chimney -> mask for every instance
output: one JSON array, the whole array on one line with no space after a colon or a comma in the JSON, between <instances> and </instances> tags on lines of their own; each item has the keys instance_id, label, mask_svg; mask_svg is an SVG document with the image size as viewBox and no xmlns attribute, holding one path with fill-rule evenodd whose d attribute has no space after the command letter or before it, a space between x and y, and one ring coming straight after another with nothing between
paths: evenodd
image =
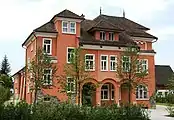
<instances>
[{"instance_id":1,"label":"chimney","mask_svg":"<svg viewBox=\"0 0 174 120\"><path fill-rule=\"evenodd\" d=\"M85 18L85 15L83 14L80 15L82 16L80 17Z\"/></svg>"}]
</instances>

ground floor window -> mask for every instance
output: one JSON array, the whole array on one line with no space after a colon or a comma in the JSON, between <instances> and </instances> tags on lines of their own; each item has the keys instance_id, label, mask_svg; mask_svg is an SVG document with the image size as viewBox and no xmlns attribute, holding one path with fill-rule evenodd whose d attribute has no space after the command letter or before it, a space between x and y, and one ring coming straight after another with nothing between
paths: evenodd
<instances>
[{"instance_id":1,"label":"ground floor window","mask_svg":"<svg viewBox=\"0 0 174 120\"><path fill-rule=\"evenodd\" d=\"M104 100L108 100L109 98L109 84L104 84L101 89L101 99Z\"/></svg>"},{"instance_id":2,"label":"ground floor window","mask_svg":"<svg viewBox=\"0 0 174 120\"><path fill-rule=\"evenodd\" d=\"M114 93L115 95L114 89L114 85L111 85L111 100L114 100Z\"/></svg>"},{"instance_id":3,"label":"ground floor window","mask_svg":"<svg viewBox=\"0 0 174 120\"><path fill-rule=\"evenodd\" d=\"M142 85L138 85L136 89L136 99L147 99L148 97L147 91L147 87Z\"/></svg>"}]
</instances>

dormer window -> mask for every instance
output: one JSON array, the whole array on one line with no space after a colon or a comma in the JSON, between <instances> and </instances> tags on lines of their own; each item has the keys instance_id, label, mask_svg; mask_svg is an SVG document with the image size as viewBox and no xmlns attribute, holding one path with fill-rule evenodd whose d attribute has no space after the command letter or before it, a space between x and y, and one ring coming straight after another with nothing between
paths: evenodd
<instances>
[{"instance_id":1,"label":"dormer window","mask_svg":"<svg viewBox=\"0 0 174 120\"><path fill-rule=\"evenodd\" d=\"M77 33L76 32L76 22L66 21L62 21L62 33L73 34Z\"/></svg>"},{"instance_id":2,"label":"dormer window","mask_svg":"<svg viewBox=\"0 0 174 120\"><path fill-rule=\"evenodd\" d=\"M114 34L115 33L111 32L109 34L109 40L113 41L114 39Z\"/></svg>"},{"instance_id":3,"label":"dormer window","mask_svg":"<svg viewBox=\"0 0 174 120\"><path fill-rule=\"evenodd\" d=\"M106 40L106 33L104 31L100 31L100 40Z\"/></svg>"}]
</instances>

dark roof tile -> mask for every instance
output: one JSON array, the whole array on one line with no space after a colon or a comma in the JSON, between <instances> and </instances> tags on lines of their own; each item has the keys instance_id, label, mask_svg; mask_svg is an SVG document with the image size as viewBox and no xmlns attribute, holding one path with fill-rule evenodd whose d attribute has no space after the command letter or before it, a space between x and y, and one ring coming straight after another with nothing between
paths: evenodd
<instances>
[{"instance_id":1,"label":"dark roof tile","mask_svg":"<svg viewBox=\"0 0 174 120\"><path fill-rule=\"evenodd\" d=\"M162 85L166 86L169 82L169 80L171 77L173 73L173 72L172 68L168 65L155 65L155 74L156 84L158 88L158 85Z\"/></svg>"}]
</instances>

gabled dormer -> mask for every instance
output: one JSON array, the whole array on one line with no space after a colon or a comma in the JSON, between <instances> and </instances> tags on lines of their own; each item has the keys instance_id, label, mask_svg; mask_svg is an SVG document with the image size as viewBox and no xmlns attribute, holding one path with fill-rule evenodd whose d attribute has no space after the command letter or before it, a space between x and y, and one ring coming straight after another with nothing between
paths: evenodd
<instances>
[{"instance_id":1,"label":"gabled dormer","mask_svg":"<svg viewBox=\"0 0 174 120\"><path fill-rule=\"evenodd\" d=\"M119 39L119 33L123 31L120 27L116 26L115 25L110 23L103 19L99 20L101 21L95 21L94 19L95 24L87 31L94 35L95 39L98 40L103 40L101 41L105 40L114 41L118 41Z\"/></svg>"},{"instance_id":2,"label":"gabled dormer","mask_svg":"<svg viewBox=\"0 0 174 120\"><path fill-rule=\"evenodd\" d=\"M73 35L80 36L80 23L84 18L83 14L82 16L80 16L66 9L61 12L55 15L52 19L52 20L54 23L57 30L60 34L69 35Z\"/></svg>"}]
</instances>

